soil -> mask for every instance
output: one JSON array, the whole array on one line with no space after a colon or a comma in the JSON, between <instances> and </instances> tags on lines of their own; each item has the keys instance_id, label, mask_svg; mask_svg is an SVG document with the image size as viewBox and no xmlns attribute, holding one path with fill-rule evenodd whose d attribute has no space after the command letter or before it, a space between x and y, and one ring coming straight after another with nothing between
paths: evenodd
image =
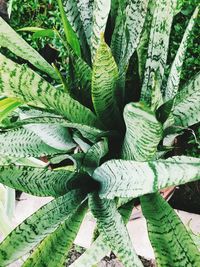
<instances>
[{"instance_id":1,"label":"soil","mask_svg":"<svg viewBox=\"0 0 200 267\"><path fill-rule=\"evenodd\" d=\"M123 267L123 265L118 261L113 253L111 253L110 257L107 256L96 266L101 267ZM68 258L66 263L66 267L70 266L70 264L71 264L77 259L84 253L85 249L77 246L73 246L73 247L68 255ZM147 260L142 257L140 257L141 260L144 266L145 267L156 267L155 262L152 260Z\"/></svg>"}]
</instances>

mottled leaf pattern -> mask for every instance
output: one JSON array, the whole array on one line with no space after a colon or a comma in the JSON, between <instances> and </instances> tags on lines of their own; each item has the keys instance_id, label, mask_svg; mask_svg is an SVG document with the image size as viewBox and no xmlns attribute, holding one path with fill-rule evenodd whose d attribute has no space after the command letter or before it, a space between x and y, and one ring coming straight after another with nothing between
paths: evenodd
<instances>
[{"instance_id":1,"label":"mottled leaf pattern","mask_svg":"<svg viewBox=\"0 0 200 267\"><path fill-rule=\"evenodd\" d=\"M80 175L72 171L62 170L52 170L45 168L37 167L21 166L9 165L7 166L0 166L0 182L12 188L35 195L40 196L54 196L54 197L62 195L69 191L70 183L71 180ZM84 176L81 177L84 179Z\"/></svg>"},{"instance_id":2,"label":"mottled leaf pattern","mask_svg":"<svg viewBox=\"0 0 200 267\"><path fill-rule=\"evenodd\" d=\"M130 58L134 52L139 42L140 37L143 27L146 15L147 8L148 4L148 0L143 1L139 0L127 0L123 6L123 2L119 3L118 18L117 16L116 24L112 38L112 42L111 45L113 53L117 63L119 63L119 68L123 70L126 65L127 65Z\"/></svg>"},{"instance_id":3,"label":"mottled leaf pattern","mask_svg":"<svg viewBox=\"0 0 200 267\"><path fill-rule=\"evenodd\" d=\"M53 78L58 80L59 78L56 73L55 71L47 61L35 50L18 35L0 16L0 46L8 48L9 50L18 56L26 60L36 67L37 68L45 72L50 76Z\"/></svg>"},{"instance_id":4,"label":"mottled leaf pattern","mask_svg":"<svg viewBox=\"0 0 200 267\"><path fill-rule=\"evenodd\" d=\"M175 121L175 125L181 126L183 127L187 127L194 124L199 122L200 114L200 73L199 73L194 76L194 78L189 81L180 92L176 95L174 107L172 113Z\"/></svg>"},{"instance_id":5,"label":"mottled leaf pattern","mask_svg":"<svg viewBox=\"0 0 200 267\"><path fill-rule=\"evenodd\" d=\"M112 199L115 197L131 197L135 198L143 195L156 192L161 189L172 186L182 184L200 179L200 159L196 158L181 156L183 157L175 157L165 160L152 161L144 162L140 162L128 160L111 160L106 162L96 169L93 175L94 178L101 183L100 197L104 198Z\"/></svg>"},{"instance_id":6,"label":"mottled leaf pattern","mask_svg":"<svg viewBox=\"0 0 200 267\"><path fill-rule=\"evenodd\" d=\"M199 7L197 7L194 12L189 22L185 32L179 48L176 54L176 56L172 65L171 68L167 83L167 85L165 91L165 101L172 99L176 94L178 91L181 75L182 66L184 62L185 56L186 51L190 36L192 30L199 11Z\"/></svg>"},{"instance_id":7,"label":"mottled leaf pattern","mask_svg":"<svg viewBox=\"0 0 200 267\"><path fill-rule=\"evenodd\" d=\"M107 21L111 6L111 0L94 0L93 9L92 31L91 42L91 48L92 60L94 60L96 53L97 48L99 47L101 35L102 34L105 32L106 25Z\"/></svg>"},{"instance_id":8,"label":"mottled leaf pattern","mask_svg":"<svg viewBox=\"0 0 200 267\"><path fill-rule=\"evenodd\" d=\"M72 98L67 94L60 90L56 90L53 86L40 77L37 73L34 72L25 65L19 65L13 62L2 55L0 55L0 93L7 96L14 96L18 97L26 102L34 101L38 104L42 104L51 109L53 109L70 120L77 123L84 123L87 125L98 125L97 120L95 116L90 110L83 106L77 101Z\"/></svg>"},{"instance_id":9,"label":"mottled leaf pattern","mask_svg":"<svg viewBox=\"0 0 200 267\"><path fill-rule=\"evenodd\" d=\"M149 108L142 104L138 103L131 103L125 106L124 113L124 118L126 125L126 133L122 149L122 159L134 159L140 161L145 161L146 157L151 158L154 156L155 152L160 141L162 137L162 127L160 123L156 120L155 115Z\"/></svg>"},{"instance_id":10,"label":"mottled leaf pattern","mask_svg":"<svg viewBox=\"0 0 200 267\"><path fill-rule=\"evenodd\" d=\"M41 208L35 213L29 217L10 233L3 241L0 245L0 264L2 267L6 266L19 258L27 253L32 249L39 243L49 234L53 232L58 226L58 225L68 217L76 210L82 201L85 197L85 195L79 191L71 191L65 195L58 198L52 201Z\"/></svg>"},{"instance_id":11,"label":"mottled leaf pattern","mask_svg":"<svg viewBox=\"0 0 200 267\"><path fill-rule=\"evenodd\" d=\"M161 1L156 1L156 5L151 26L150 38L149 39L148 55L147 57L144 78L142 87L141 100L146 102L149 106L151 102L151 96L153 73L159 70L160 79L158 80L162 81L163 76L167 58L168 51L169 39L174 11L176 4L176 0L168 0L170 1L163 0L159 0Z\"/></svg>"},{"instance_id":12,"label":"mottled leaf pattern","mask_svg":"<svg viewBox=\"0 0 200 267\"><path fill-rule=\"evenodd\" d=\"M50 235L43 240L42 242L28 259L21 267L39 267L43 266L54 267L62 266L65 263L68 252L71 247L79 229L85 214L87 210L87 202L84 202L77 210Z\"/></svg>"},{"instance_id":13,"label":"mottled leaf pattern","mask_svg":"<svg viewBox=\"0 0 200 267\"><path fill-rule=\"evenodd\" d=\"M16 128L18 129L15 129L3 132L0 132L0 154L7 155L5 156L20 157L39 157L58 154L62 152L63 154L63 150L56 149L48 145L40 138L35 133L30 131L31 130L20 128ZM70 147L69 145L69 149L65 149L65 151L71 150L70 149L74 146Z\"/></svg>"},{"instance_id":14,"label":"mottled leaf pattern","mask_svg":"<svg viewBox=\"0 0 200 267\"><path fill-rule=\"evenodd\" d=\"M98 196L94 194L90 196L89 201L90 207L93 214L97 220L97 224L99 232L101 233L107 243L123 264L125 267L140 266L142 267L142 263L137 256L133 247L126 227L120 214L117 210L116 206L115 201L111 200L107 200L105 199L101 200Z\"/></svg>"},{"instance_id":15,"label":"mottled leaf pattern","mask_svg":"<svg viewBox=\"0 0 200 267\"><path fill-rule=\"evenodd\" d=\"M153 194L141 198L142 210L147 221L148 231L150 240L155 252L156 258L156 266L160 267L167 266L179 267L181 266L196 267L200 266L200 256L199 252L192 239L190 235L187 231L185 227L175 212L163 198L158 194Z\"/></svg>"},{"instance_id":16,"label":"mottled leaf pattern","mask_svg":"<svg viewBox=\"0 0 200 267\"><path fill-rule=\"evenodd\" d=\"M101 42L96 54L95 60L93 65L92 82L92 99L95 111L97 115L101 120L107 127L112 128L118 124L116 120L120 120L120 116L119 111L117 104L116 97L116 85L118 77L118 69L113 57L109 48L105 42L102 36Z\"/></svg>"}]
</instances>

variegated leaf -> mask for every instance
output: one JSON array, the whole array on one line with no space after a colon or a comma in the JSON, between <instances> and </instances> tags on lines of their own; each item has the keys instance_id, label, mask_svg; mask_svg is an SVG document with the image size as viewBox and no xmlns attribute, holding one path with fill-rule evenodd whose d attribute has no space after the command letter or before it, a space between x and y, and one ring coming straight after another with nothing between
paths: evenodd
<instances>
[{"instance_id":1,"label":"variegated leaf","mask_svg":"<svg viewBox=\"0 0 200 267\"><path fill-rule=\"evenodd\" d=\"M0 245L0 265L3 267L8 265L27 253L43 240L47 235L51 233L57 228L60 223L70 216L72 212L75 212L78 207L85 197L85 194L78 191L71 191L65 195L58 198L52 201L41 208L39 210L29 217L10 233L3 241Z\"/></svg>"},{"instance_id":2,"label":"variegated leaf","mask_svg":"<svg viewBox=\"0 0 200 267\"><path fill-rule=\"evenodd\" d=\"M173 107L172 114L173 116L175 121L175 125L183 127L187 127L194 124L199 122L200 120L200 73L199 73L194 76L194 78L189 81L180 92L176 95L175 100L174 109Z\"/></svg>"},{"instance_id":3,"label":"variegated leaf","mask_svg":"<svg viewBox=\"0 0 200 267\"><path fill-rule=\"evenodd\" d=\"M120 70L124 70L125 66L127 65L130 58L134 52L139 42L141 33L142 31L145 20L147 9L148 4L148 0L140 1L142 0L126 0L125 4L119 3L118 15L115 28L113 33L111 47L116 61L119 65Z\"/></svg>"},{"instance_id":4,"label":"variegated leaf","mask_svg":"<svg viewBox=\"0 0 200 267\"><path fill-rule=\"evenodd\" d=\"M43 266L54 267L62 266L66 261L66 257L70 249L77 234L83 219L87 210L87 202L84 202L69 218L65 221L50 235L46 237L33 253L26 261L21 267L39 267Z\"/></svg>"},{"instance_id":5,"label":"variegated leaf","mask_svg":"<svg viewBox=\"0 0 200 267\"><path fill-rule=\"evenodd\" d=\"M102 235L105 241L120 260L125 267L139 266L142 267L142 264L137 255L133 247L126 227L120 214L117 210L116 205L114 200L101 200L98 196L93 194L89 199L89 204L92 212L94 216L97 220L98 229Z\"/></svg>"},{"instance_id":6,"label":"variegated leaf","mask_svg":"<svg viewBox=\"0 0 200 267\"><path fill-rule=\"evenodd\" d=\"M162 137L162 126L157 120L154 113L150 109L144 105L140 103L131 103L125 106L124 113L124 118L126 125L126 133L122 149L122 159L134 159L139 161L143 161L148 158L149 159L153 157L156 151L158 145Z\"/></svg>"},{"instance_id":7,"label":"variegated leaf","mask_svg":"<svg viewBox=\"0 0 200 267\"><path fill-rule=\"evenodd\" d=\"M9 50L18 56L26 60L36 67L37 68L45 72L51 77L55 79L59 80L59 78L56 73L55 71L47 61L35 50L18 35L0 16L0 46L8 48Z\"/></svg>"},{"instance_id":8,"label":"variegated leaf","mask_svg":"<svg viewBox=\"0 0 200 267\"><path fill-rule=\"evenodd\" d=\"M51 170L46 168L23 166L9 165L7 166L0 166L0 182L3 184L12 188L38 196L60 196L66 193L70 188L70 182L80 175L75 172L64 170ZM84 179L84 175L80 178Z\"/></svg>"},{"instance_id":9,"label":"variegated leaf","mask_svg":"<svg viewBox=\"0 0 200 267\"><path fill-rule=\"evenodd\" d=\"M97 48L99 47L101 36L105 31L107 21L111 6L111 0L94 0L93 9L92 31L91 42L91 47L92 61L94 60L96 53Z\"/></svg>"},{"instance_id":10,"label":"variegated leaf","mask_svg":"<svg viewBox=\"0 0 200 267\"><path fill-rule=\"evenodd\" d=\"M91 111L83 106L77 101L72 98L67 94L60 90L56 90L53 86L40 77L37 73L34 72L25 65L19 65L13 62L2 55L0 55L0 93L7 96L11 96L18 97L24 101L27 102L33 101L37 107L38 103L47 107L64 116L68 119L74 122L78 123L82 123L88 125L98 125L96 117Z\"/></svg>"},{"instance_id":11,"label":"variegated leaf","mask_svg":"<svg viewBox=\"0 0 200 267\"><path fill-rule=\"evenodd\" d=\"M177 156L166 160L151 161L145 162L125 160L111 160L103 164L94 171L93 177L101 183L100 197L105 198L113 199L115 197L131 197L135 198L143 195L156 192L164 188L177 185L184 184L188 182L193 181L200 179L200 159L196 158L182 156L180 157Z\"/></svg>"},{"instance_id":12,"label":"variegated leaf","mask_svg":"<svg viewBox=\"0 0 200 267\"><path fill-rule=\"evenodd\" d=\"M120 115L119 110L117 105L116 94L116 85L118 77L118 69L113 57L109 48L105 42L102 36L101 42L96 54L93 66L92 81L92 99L95 111L97 115L106 126L112 129L117 125L120 119Z\"/></svg>"},{"instance_id":13,"label":"variegated leaf","mask_svg":"<svg viewBox=\"0 0 200 267\"><path fill-rule=\"evenodd\" d=\"M172 65L168 79L167 84L165 91L165 101L167 101L171 99L175 96L178 91L181 75L182 66L184 62L186 50L187 50L187 47L192 30L195 24L195 21L197 17L199 10L199 5L195 10L189 22L185 32L179 48L177 52L176 56Z\"/></svg>"},{"instance_id":14,"label":"variegated leaf","mask_svg":"<svg viewBox=\"0 0 200 267\"><path fill-rule=\"evenodd\" d=\"M199 252L192 239L190 235L183 224L180 219L175 212L163 198L158 194L152 194L141 198L142 211L147 221L147 225L150 239L152 245L156 256L156 266L161 267L165 266L169 266L178 267L183 266L200 267L200 256Z\"/></svg>"},{"instance_id":15,"label":"variegated leaf","mask_svg":"<svg viewBox=\"0 0 200 267\"><path fill-rule=\"evenodd\" d=\"M151 26L150 38L149 39L148 54L147 58L143 83L142 88L141 96L141 100L146 102L149 106L151 102L151 94L153 78L152 74L158 71L160 76L159 80L161 83L163 76L167 58L170 34L172 22L177 0L159 0L161 1L156 1L156 5Z\"/></svg>"}]
</instances>

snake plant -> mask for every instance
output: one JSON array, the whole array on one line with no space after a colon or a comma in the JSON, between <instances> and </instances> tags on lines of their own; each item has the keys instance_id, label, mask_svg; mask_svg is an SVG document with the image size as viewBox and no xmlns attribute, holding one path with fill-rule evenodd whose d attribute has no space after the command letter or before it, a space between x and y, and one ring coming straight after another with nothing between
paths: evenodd
<instances>
[{"instance_id":1,"label":"snake plant","mask_svg":"<svg viewBox=\"0 0 200 267\"><path fill-rule=\"evenodd\" d=\"M81 267L93 266L112 250L125 267L143 266L133 247L126 227L136 198L140 198L143 213L147 222L149 237L155 253L157 266L180 267L200 267L200 254L190 235L174 211L160 195L159 190L169 186L175 186L200 179L200 159L191 157L174 155L170 158L168 151L173 148L174 139L190 126L199 122L200 114L200 73L195 74L193 78L180 88L181 71L188 41L198 13L198 5L191 18L169 71L167 59L171 26L179 4L177 0L91 0L65 1L57 0L64 29L63 34L53 29L53 33L60 37L67 51L69 64L67 74L60 73L56 66L53 67L22 39L4 20L0 17L0 46L2 47L0 57L0 96L5 97L0 100L1 112L0 151L0 182L9 187L38 196L52 196L54 199L25 220L10 233L0 244L0 266L6 266L30 252L27 260L23 263L22 267L40 266L57 267L63 265L85 215L89 208L97 222L97 235L91 246L72 266ZM7 48L20 59L23 64L16 63L2 54Z\"/></svg>"}]
</instances>

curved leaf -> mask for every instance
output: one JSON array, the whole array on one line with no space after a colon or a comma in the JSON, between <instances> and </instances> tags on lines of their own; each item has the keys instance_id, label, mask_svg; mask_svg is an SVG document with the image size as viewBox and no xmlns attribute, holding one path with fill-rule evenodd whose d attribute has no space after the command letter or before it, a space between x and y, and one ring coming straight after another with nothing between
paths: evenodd
<instances>
[{"instance_id":1,"label":"curved leaf","mask_svg":"<svg viewBox=\"0 0 200 267\"><path fill-rule=\"evenodd\" d=\"M81 225L83 219L87 210L87 202L84 202L74 213L55 230L52 234L45 238L42 242L36 249L33 253L26 261L21 267L39 267L43 266L54 267L62 266L66 261L66 257L71 247Z\"/></svg>"},{"instance_id":2,"label":"curved leaf","mask_svg":"<svg viewBox=\"0 0 200 267\"><path fill-rule=\"evenodd\" d=\"M122 159L134 159L140 161L144 161L147 157L151 159L154 155L162 136L162 126L157 120L154 113L150 109L144 105L140 103L131 103L125 106L124 113L124 118L126 125L126 133L122 149Z\"/></svg>"},{"instance_id":3,"label":"curved leaf","mask_svg":"<svg viewBox=\"0 0 200 267\"><path fill-rule=\"evenodd\" d=\"M59 224L71 215L71 213L75 211L85 197L85 194L78 191L71 191L65 195L54 200L44 206L28 218L12 231L3 241L0 245L0 265L3 267L8 265L27 253L43 240L47 235L51 233L57 228Z\"/></svg>"},{"instance_id":4,"label":"curved leaf","mask_svg":"<svg viewBox=\"0 0 200 267\"><path fill-rule=\"evenodd\" d=\"M168 79L167 84L165 91L165 101L172 99L176 94L178 91L181 75L182 66L184 62L187 47L192 30L195 24L195 21L197 17L199 10L199 6L197 6L189 22L185 32L179 48L177 52L176 56L172 65Z\"/></svg>"},{"instance_id":5,"label":"curved leaf","mask_svg":"<svg viewBox=\"0 0 200 267\"><path fill-rule=\"evenodd\" d=\"M5 99L0 99L0 122L8 116L9 114L10 113L14 110L19 106L23 103L22 102L15 98L3 98Z\"/></svg>"},{"instance_id":6,"label":"curved leaf","mask_svg":"<svg viewBox=\"0 0 200 267\"><path fill-rule=\"evenodd\" d=\"M100 42L101 36L105 31L107 21L111 6L111 0L94 0L93 7L93 14L92 27L91 46L92 62L95 58L97 48L98 49Z\"/></svg>"},{"instance_id":7,"label":"curved leaf","mask_svg":"<svg viewBox=\"0 0 200 267\"><path fill-rule=\"evenodd\" d=\"M136 254L131 242L126 226L125 226L121 216L117 210L116 206L115 201L106 200L102 200L96 195L92 195L89 199L89 204L92 212L94 216L97 220L98 229L104 238L106 242L110 247L123 264L126 267L138 266L142 267L143 266L141 262Z\"/></svg>"},{"instance_id":8,"label":"curved leaf","mask_svg":"<svg viewBox=\"0 0 200 267\"><path fill-rule=\"evenodd\" d=\"M124 1L119 1L118 15L116 18L116 23L114 31L112 38L111 46L113 54L116 60L119 65L120 70L125 68L130 58L134 52L138 44L145 20L148 3L148 0L143 1L139 0L128 0L125 4L121 3Z\"/></svg>"},{"instance_id":9,"label":"curved leaf","mask_svg":"<svg viewBox=\"0 0 200 267\"><path fill-rule=\"evenodd\" d=\"M53 109L60 114L65 116L68 119L74 122L79 123L84 123L87 125L91 125L95 126L99 125L95 116L90 110L83 106L77 101L72 98L66 93L60 90L56 90L53 86L40 77L39 75L28 68L24 65L21 66L13 62L2 55L0 55L0 93L7 96L14 96L18 97L26 102L35 101L35 105L41 104L51 109Z\"/></svg>"},{"instance_id":10,"label":"curved leaf","mask_svg":"<svg viewBox=\"0 0 200 267\"><path fill-rule=\"evenodd\" d=\"M100 45L97 50L93 66L92 81L92 99L95 111L97 115L105 125L106 125L110 128L114 127L117 123L117 118L119 121L120 117L119 110L117 105L116 96L116 85L118 78L118 69L113 57L109 48L105 42L102 37Z\"/></svg>"},{"instance_id":11,"label":"curved leaf","mask_svg":"<svg viewBox=\"0 0 200 267\"><path fill-rule=\"evenodd\" d=\"M26 60L36 67L42 71L46 72L48 75L54 79L59 80L59 78L56 73L52 66L35 50L27 43L0 17L0 46L7 48L12 52L18 56Z\"/></svg>"},{"instance_id":12,"label":"curved leaf","mask_svg":"<svg viewBox=\"0 0 200 267\"><path fill-rule=\"evenodd\" d=\"M160 1L155 1L155 9L151 26L150 38L149 39L148 54L146 62L144 77L142 88L141 96L141 100L145 102L150 106L151 100L151 94L153 78L157 70L159 77L159 81L162 82L162 80L167 59L168 52L169 40L171 28L174 12L176 5L176 0L162 0Z\"/></svg>"},{"instance_id":13,"label":"curved leaf","mask_svg":"<svg viewBox=\"0 0 200 267\"><path fill-rule=\"evenodd\" d=\"M200 159L196 158L182 156L178 157L179 156L164 160L152 161L144 162L140 162L128 160L111 160L103 164L94 171L93 177L101 183L100 197L105 198L113 199L115 197L130 197L135 198L147 194L156 192L164 188L176 185L184 184L191 181L200 180Z\"/></svg>"},{"instance_id":14,"label":"curved leaf","mask_svg":"<svg viewBox=\"0 0 200 267\"><path fill-rule=\"evenodd\" d=\"M104 238L102 234L100 234L98 238L93 242L89 249L86 250L74 263L69 266L72 267L90 267L99 262L105 256L109 254L111 250L109 246L106 243ZM129 220L130 216L132 212L133 206L133 201L131 201L119 208L118 210L122 217L125 223L127 223Z\"/></svg>"},{"instance_id":15,"label":"curved leaf","mask_svg":"<svg viewBox=\"0 0 200 267\"><path fill-rule=\"evenodd\" d=\"M175 121L175 125L181 126L183 127L187 127L194 124L199 122L200 120L200 89L199 91L200 85L200 73L198 73L192 80L187 83L183 89L176 95L174 107L172 111L172 115L173 115Z\"/></svg>"},{"instance_id":16,"label":"curved leaf","mask_svg":"<svg viewBox=\"0 0 200 267\"><path fill-rule=\"evenodd\" d=\"M163 198L158 194L152 194L141 198L142 211L145 217L146 217L149 235L150 240L155 252L156 258L156 264L158 267L165 266L174 266L172 267L189 266L196 267L200 266L200 254L191 237L183 224L180 219L175 212Z\"/></svg>"},{"instance_id":17,"label":"curved leaf","mask_svg":"<svg viewBox=\"0 0 200 267\"><path fill-rule=\"evenodd\" d=\"M82 175L75 172L59 169L61 170L52 170L45 168L41 168L25 166L5 165L7 166L0 166L0 182L3 184L15 189L32 194L38 196L52 196L56 197L64 194L71 189L70 182L75 178ZM82 178L84 179L84 175Z\"/></svg>"},{"instance_id":18,"label":"curved leaf","mask_svg":"<svg viewBox=\"0 0 200 267\"><path fill-rule=\"evenodd\" d=\"M65 34L67 42L68 42L71 47L78 56L81 56L81 51L79 41L69 22L64 10L63 3L62 5L62 0L57 0L60 11L63 24Z\"/></svg>"},{"instance_id":19,"label":"curved leaf","mask_svg":"<svg viewBox=\"0 0 200 267\"><path fill-rule=\"evenodd\" d=\"M7 156L16 157L40 157L49 155L53 155L61 153L63 153L63 149L61 150L55 148L47 144L33 132L27 129L19 128L4 132L0 132L0 154ZM66 146L64 151L68 151L70 150L75 146L73 145L69 145L67 150ZM36 128L37 130L37 125Z\"/></svg>"}]
</instances>

